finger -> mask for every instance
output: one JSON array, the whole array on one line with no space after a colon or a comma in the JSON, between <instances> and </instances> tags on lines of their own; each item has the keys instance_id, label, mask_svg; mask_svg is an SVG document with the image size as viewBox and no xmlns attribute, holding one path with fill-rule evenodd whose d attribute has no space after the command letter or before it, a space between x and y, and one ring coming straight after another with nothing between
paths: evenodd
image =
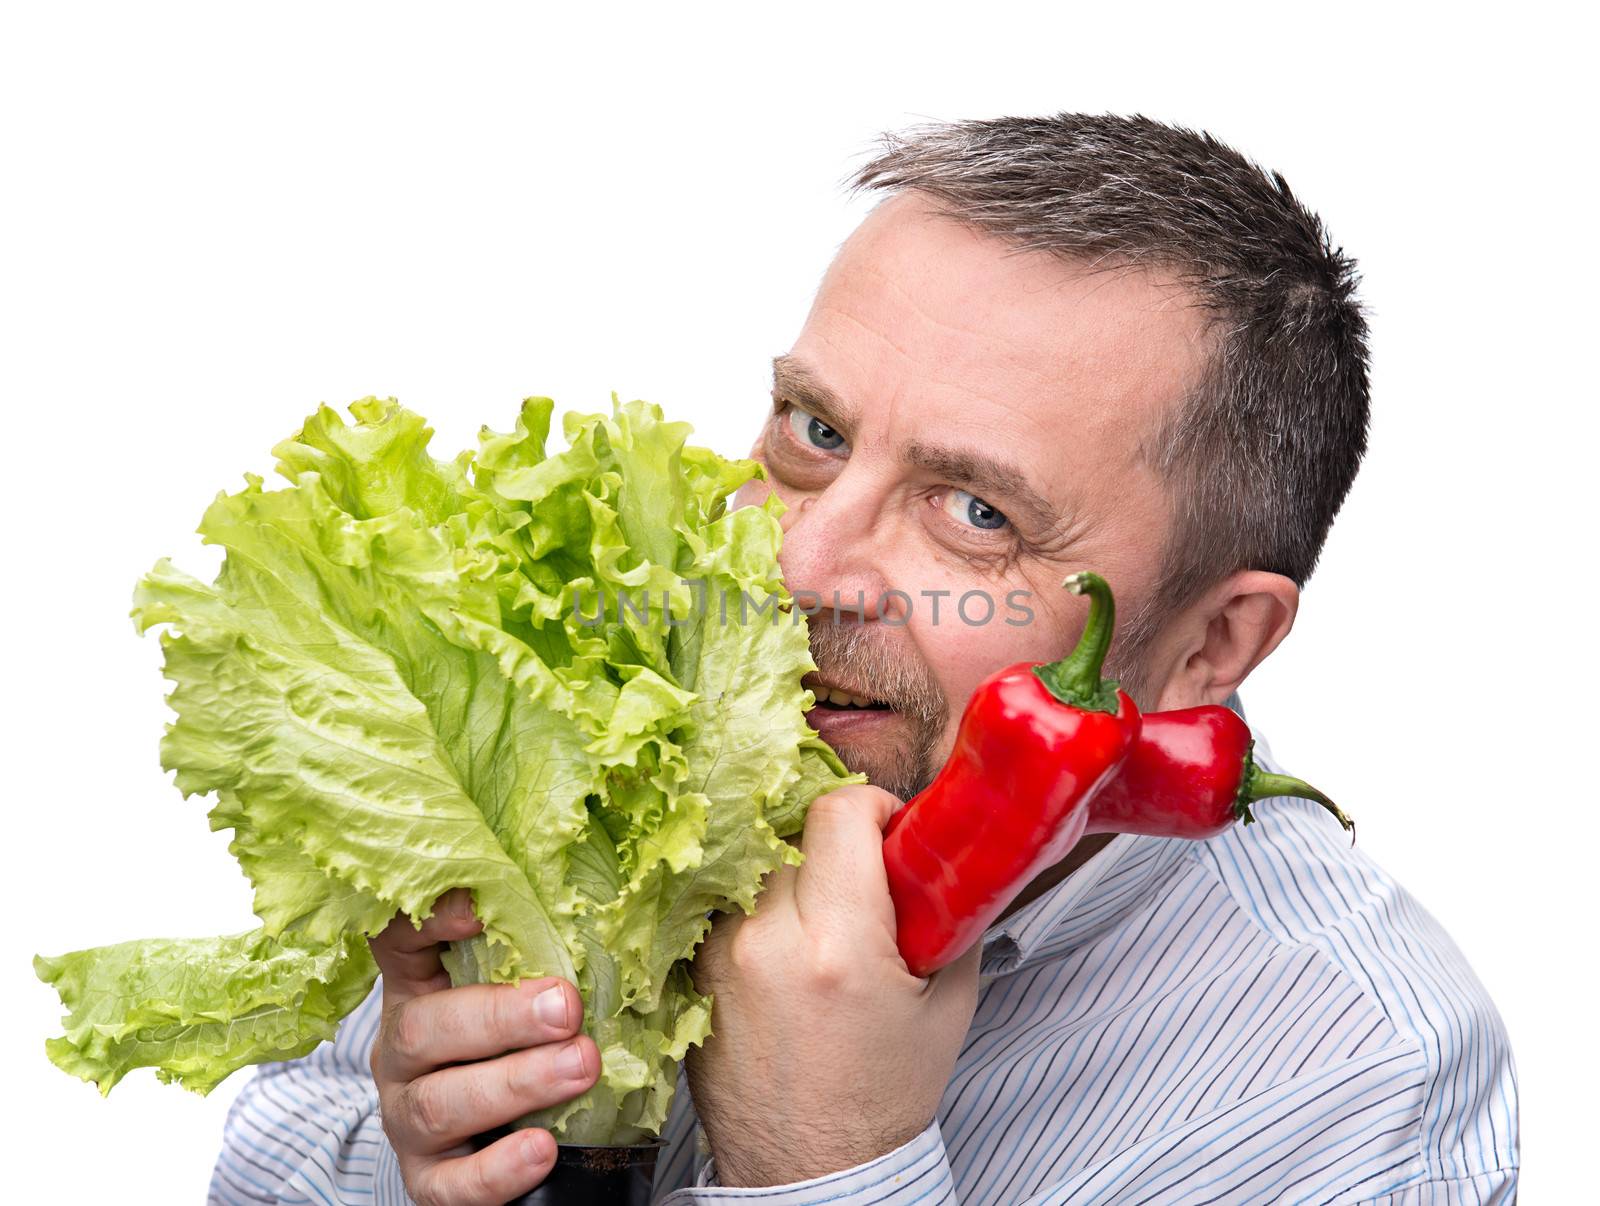
<instances>
[{"instance_id":1,"label":"finger","mask_svg":"<svg viewBox=\"0 0 1600 1206\"><path fill-rule=\"evenodd\" d=\"M433 911L419 929L404 912L398 912L382 932L369 940L369 945L383 975L386 1002L401 1001L448 985L440 958L440 943L467 938L481 931L482 925L473 912L470 890L456 889L443 895L435 902Z\"/></svg>"},{"instance_id":2,"label":"finger","mask_svg":"<svg viewBox=\"0 0 1600 1206\"><path fill-rule=\"evenodd\" d=\"M449 1063L485 1059L510 1051L569 1038L578 1030L583 1014L582 999L569 981L548 977L510 984L466 985L414 998L385 1011L374 1071L381 1081L404 1082Z\"/></svg>"},{"instance_id":3,"label":"finger","mask_svg":"<svg viewBox=\"0 0 1600 1206\"><path fill-rule=\"evenodd\" d=\"M793 915L795 892L799 870L795 865L786 862L764 873L754 899L754 913L748 914L736 907L718 915L713 927L713 935L721 931L719 936L724 943L731 942L735 934L745 925L750 924L769 931L783 924L783 919Z\"/></svg>"},{"instance_id":4,"label":"finger","mask_svg":"<svg viewBox=\"0 0 1600 1206\"><path fill-rule=\"evenodd\" d=\"M882 856L882 831L900 802L891 794L869 785L851 785L816 798L808 812L801 845L806 858L795 881L796 906L803 924L811 927L836 919L852 926L852 932L859 933L859 918L876 916L893 933L894 913Z\"/></svg>"},{"instance_id":5,"label":"finger","mask_svg":"<svg viewBox=\"0 0 1600 1206\"><path fill-rule=\"evenodd\" d=\"M785 864L765 874L754 899L755 913L747 914L736 905L715 913L705 937L695 947L689 966L691 980L696 992L713 995L725 982L731 971L730 951L744 926L759 923L771 927L777 915L787 908L786 901L792 900L792 885L795 868Z\"/></svg>"},{"instance_id":6,"label":"finger","mask_svg":"<svg viewBox=\"0 0 1600 1206\"><path fill-rule=\"evenodd\" d=\"M790 862L784 862L764 874L755 899L756 912L751 917L758 918L771 915L792 902L800 868ZM732 911L732 915L742 921L748 916L738 909Z\"/></svg>"},{"instance_id":7,"label":"finger","mask_svg":"<svg viewBox=\"0 0 1600 1206\"><path fill-rule=\"evenodd\" d=\"M791 907L799 868L791 863L784 862L764 873L753 899L754 911L747 914L742 908L731 905L714 916L712 928L707 939L717 938L724 942L729 941L742 925L753 922L772 924L780 913Z\"/></svg>"},{"instance_id":8,"label":"finger","mask_svg":"<svg viewBox=\"0 0 1600 1206\"><path fill-rule=\"evenodd\" d=\"M528 1128L513 1132L474 1154L433 1161L419 1169L413 1176L411 1188L416 1195L426 1201L450 1202L459 1206L497 1206L526 1194L544 1181L555 1164L556 1146L552 1136L544 1128Z\"/></svg>"},{"instance_id":9,"label":"finger","mask_svg":"<svg viewBox=\"0 0 1600 1206\"><path fill-rule=\"evenodd\" d=\"M441 1068L408 1082L383 1105L385 1127L396 1147L411 1153L436 1154L528 1113L564 1103L584 1093L595 1083L600 1071L600 1054L593 1039L584 1034L565 1042L546 1044L482 1061Z\"/></svg>"},{"instance_id":10,"label":"finger","mask_svg":"<svg viewBox=\"0 0 1600 1206\"><path fill-rule=\"evenodd\" d=\"M727 953L734 937L747 918L741 909L735 908L711 916L710 925L704 937L694 948L689 965L690 980L696 992L703 994L713 994L722 981L727 969Z\"/></svg>"}]
</instances>

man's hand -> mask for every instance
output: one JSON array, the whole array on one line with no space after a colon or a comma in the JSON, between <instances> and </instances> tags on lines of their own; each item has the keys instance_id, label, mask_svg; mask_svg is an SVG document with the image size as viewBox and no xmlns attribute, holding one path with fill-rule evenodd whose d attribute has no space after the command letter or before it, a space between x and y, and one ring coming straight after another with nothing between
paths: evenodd
<instances>
[{"instance_id":1,"label":"man's hand","mask_svg":"<svg viewBox=\"0 0 1600 1206\"><path fill-rule=\"evenodd\" d=\"M554 977L511 984L452 986L440 960L440 943L469 937L480 930L467 890L458 889L441 897L432 916L418 930L401 914L370 944L383 975L383 1021L371 1055L385 1132L395 1150L408 1194L422 1206L497 1206L540 1185L554 1165L557 1149L549 1131L539 1128L521 1129L476 1152L470 1139L529 1112L564 1102L588 1090L598 1078L601 1057L592 1039L577 1033L582 1014L582 1001L574 985Z\"/></svg>"},{"instance_id":2,"label":"man's hand","mask_svg":"<svg viewBox=\"0 0 1600 1206\"><path fill-rule=\"evenodd\" d=\"M697 989L715 994L712 1038L688 1055L688 1072L694 1102L716 1160L719 1183L729 1186L764 1186L807 1179L873 1160L912 1139L933 1119L975 1011L980 944L926 981L910 974L896 949L894 912L882 858L882 830L900 802L882 790L862 784L820 796L810 808L801 845L805 864L772 872L751 917L736 912L719 916L692 966Z\"/></svg>"}]
</instances>

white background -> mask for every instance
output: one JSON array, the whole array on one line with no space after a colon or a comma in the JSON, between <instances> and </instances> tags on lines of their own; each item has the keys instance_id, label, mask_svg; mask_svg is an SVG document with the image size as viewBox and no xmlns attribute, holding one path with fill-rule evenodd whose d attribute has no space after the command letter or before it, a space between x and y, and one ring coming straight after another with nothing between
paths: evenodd
<instances>
[{"instance_id":1,"label":"white background","mask_svg":"<svg viewBox=\"0 0 1600 1206\"><path fill-rule=\"evenodd\" d=\"M583 20L497 7L46 5L12 9L1 37L4 471L6 887L13 907L0 952L7 1176L39 1179L20 1199L200 1201L237 1076L204 1100L138 1072L105 1100L45 1062L60 1008L29 970L29 957L148 935L208 934L250 926L247 887L197 800L183 802L156 763L164 710L156 640L136 638L126 617L133 582L160 554L208 577L215 561L190 533L210 496L272 466L268 450L319 403L390 394L434 420L440 455L465 447L482 423L504 429L528 393L592 411L614 391L659 402L721 452L743 454L764 404L767 359L793 339L825 262L867 207L838 186L878 132L921 120L1069 110L1134 112L1208 129L1284 174L1364 267L1375 354L1372 449L1287 644L1245 685L1245 704L1283 762L1311 774L1360 816L1362 842L1445 923L1501 1006L1520 1070L1530 1201L1571 1201L1592 1182L1594 737L1594 385L1593 131L1578 32L1534 3L1482 24L1455 5L1426 20L1350 6L1142 6L1125 17L992 3L957 6L788 5L768 16L730 6L693 17L607 4Z\"/></svg>"}]
</instances>

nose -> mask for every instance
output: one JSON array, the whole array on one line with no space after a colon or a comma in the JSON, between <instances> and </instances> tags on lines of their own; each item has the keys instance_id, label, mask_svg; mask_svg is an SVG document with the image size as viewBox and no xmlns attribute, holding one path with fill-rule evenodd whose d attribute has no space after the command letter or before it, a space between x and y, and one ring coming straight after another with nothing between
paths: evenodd
<instances>
[{"instance_id":1,"label":"nose","mask_svg":"<svg viewBox=\"0 0 1600 1206\"><path fill-rule=\"evenodd\" d=\"M857 483L846 484L847 471L817 494L804 496L779 519L784 533L778 556L791 595L809 594L807 602L821 612L848 615L861 622L883 618L887 584L881 567L879 542L874 539L877 515L883 502Z\"/></svg>"},{"instance_id":2,"label":"nose","mask_svg":"<svg viewBox=\"0 0 1600 1206\"><path fill-rule=\"evenodd\" d=\"M810 496L805 496L797 506L791 506L780 518L780 526L786 536L795 523L807 510L811 508L815 500Z\"/></svg>"}]
</instances>

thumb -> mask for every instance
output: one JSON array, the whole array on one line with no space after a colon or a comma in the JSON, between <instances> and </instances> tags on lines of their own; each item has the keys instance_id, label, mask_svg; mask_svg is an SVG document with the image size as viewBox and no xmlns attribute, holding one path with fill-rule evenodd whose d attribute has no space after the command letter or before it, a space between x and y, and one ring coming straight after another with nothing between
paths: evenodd
<instances>
[{"instance_id":1,"label":"thumb","mask_svg":"<svg viewBox=\"0 0 1600 1206\"><path fill-rule=\"evenodd\" d=\"M868 785L850 785L818 797L810 806L801 840L805 860L794 879L795 904L803 924L857 933L860 918L879 917L888 933L893 933L894 916L882 854L883 830L899 802L889 793Z\"/></svg>"}]
</instances>

